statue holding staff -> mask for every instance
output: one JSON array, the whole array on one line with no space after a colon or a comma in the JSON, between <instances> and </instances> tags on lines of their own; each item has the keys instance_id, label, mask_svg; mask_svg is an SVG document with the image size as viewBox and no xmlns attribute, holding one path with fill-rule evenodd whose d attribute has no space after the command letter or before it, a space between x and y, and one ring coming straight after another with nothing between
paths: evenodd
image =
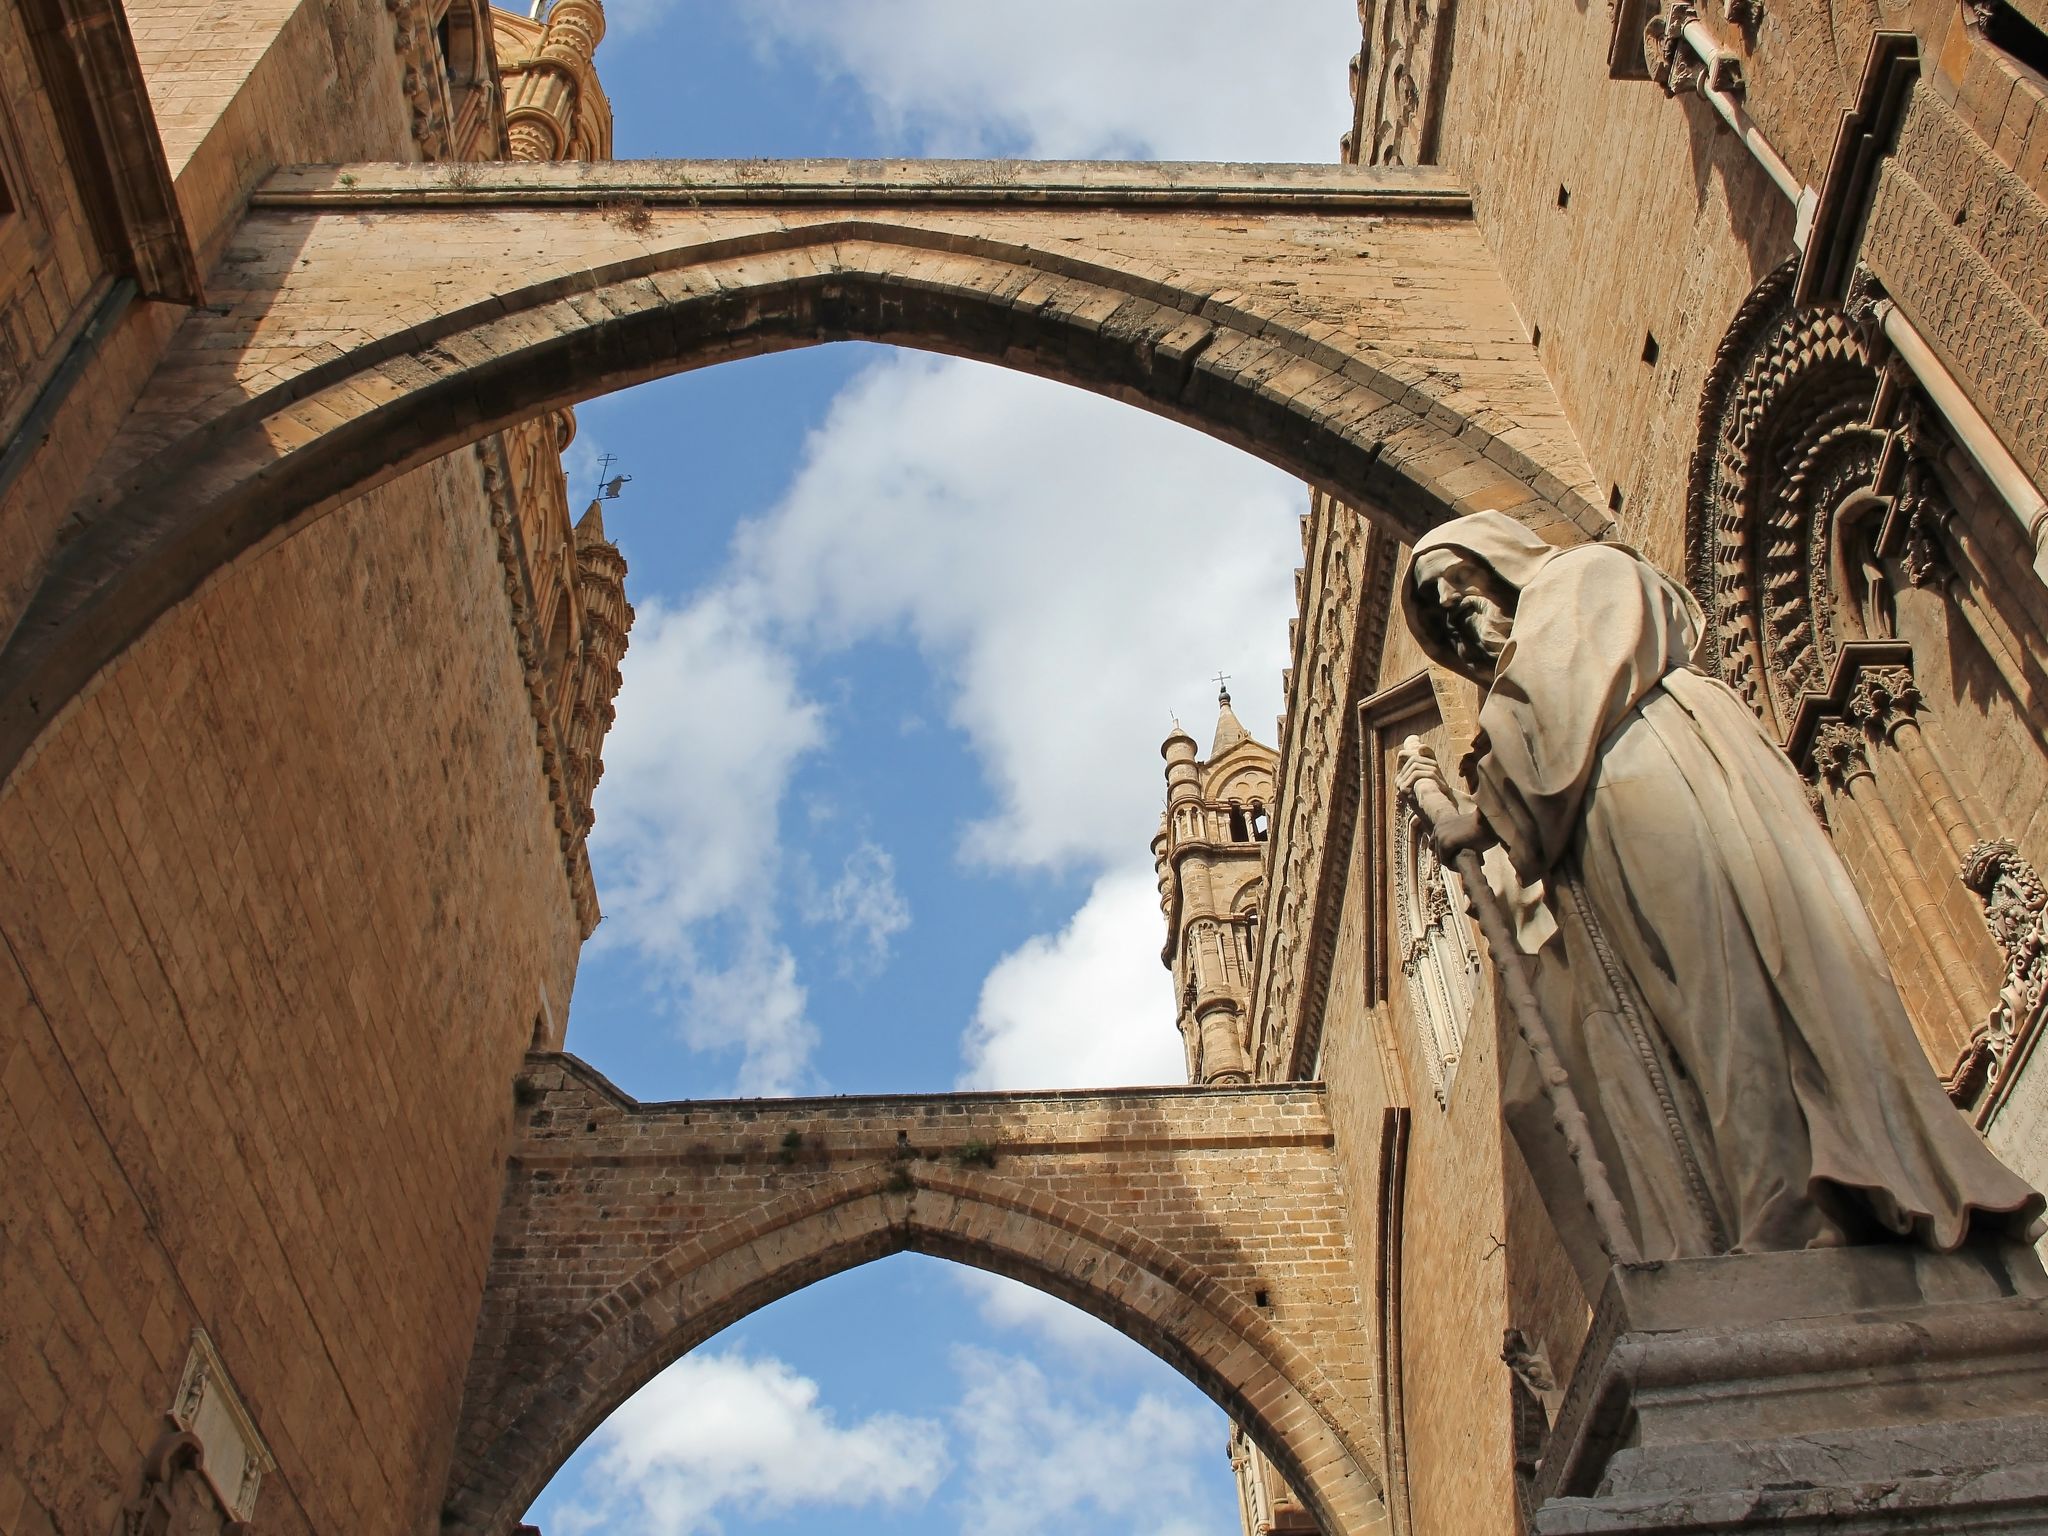
<instances>
[{"instance_id":1,"label":"statue holding staff","mask_svg":"<svg viewBox=\"0 0 2048 1536\"><path fill-rule=\"evenodd\" d=\"M1478 737L1462 765L1473 801L1458 798L1425 748L1410 743L1397 770L1404 793L1448 796L1467 813L1442 817L1445 858L1497 841L1486 871L1519 954L1496 957L1528 970L1582 1140L1590 1137L1642 1260L1907 1239L1945 1252L1974 1236L2029 1237L2045 1202L1994 1157L1943 1094L1911 1028L1868 915L1794 768L1736 694L1692 664L1705 627L1692 596L1629 549L1608 543L1558 550L1505 514L1481 511L1419 539L1401 596L1408 623L1431 660L1486 687ZM1526 1053L1511 1053L1508 1119L1583 1275L1599 1267L1571 1170Z\"/></svg>"}]
</instances>

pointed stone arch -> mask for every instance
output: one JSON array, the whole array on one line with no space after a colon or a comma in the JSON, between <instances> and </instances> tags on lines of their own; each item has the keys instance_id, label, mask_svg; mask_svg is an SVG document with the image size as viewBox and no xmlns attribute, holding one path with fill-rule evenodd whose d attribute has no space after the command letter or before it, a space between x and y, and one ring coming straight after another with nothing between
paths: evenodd
<instances>
[{"instance_id":1,"label":"pointed stone arch","mask_svg":"<svg viewBox=\"0 0 2048 1536\"><path fill-rule=\"evenodd\" d=\"M1033 168L1043 185L988 167L876 182L806 162L709 183L676 164L461 169L464 181L410 167L322 168L284 175L257 199L201 309L191 313L70 518L70 533L0 656L0 771L10 772L44 724L170 607L240 560L387 479L534 413L688 368L831 340L869 339L995 362L1106 394L1190 425L1293 473L1407 535L1483 505L1517 509L1532 524L1599 531L1582 459L1460 194L1438 176L1303 168Z\"/></svg>"},{"instance_id":2,"label":"pointed stone arch","mask_svg":"<svg viewBox=\"0 0 2048 1536\"><path fill-rule=\"evenodd\" d=\"M1102 1113L1162 1114L1148 1145L1182 1158L1287 1146L1326 1148L1316 1090L1128 1091L1112 1095L957 1095L832 1102L834 1131L806 1140L774 1139L775 1125L815 1114L818 1100L634 1106L569 1058L549 1058L540 1124L591 1125L583 1156L529 1167L512 1185L473 1363L445 1509L448 1530L468 1536L502 1536L582 1439L660 1370L731 1323L796 1290L893 1253L918 1252L1011 1276L1090 1312L1160 1356L1231 1414L1304 1496L1332 1536L1380 1530L1385 1511L1360 1397L1363 1351L1354 1308L1318 1313L1295 1278L1266 1268L1268 1289L1250 1297L1191 1255L1200 1244L1186 1208L1133 1211L1129 1220L1089 1205ZM592 1284L573 1257L549 1261L534 1216L574 1186L630 1248L640 1228L635 1192L653 1181L647 1148L667 1142L683 1154L663 1167L705 1170L688 1199L718 1214L679 1242L649 1242L639 1258ZM763 1200L753 1164L783 1167L796 1188ZM959 1141L967 1130L999 1122L1039 1140ZM1030 1179L1006 1177L992 1148L1033 1161ZM1284 1327L1266 1298L1282 1298L1312 1327ZM1303 1240L1297 1265L1336 1263ZM1115 1155L1142 1161L1149 1139L1140 1135ZM939 1154L926 1141L942 1126L958 1144ZM630 1105L624 1121L602 1110ZM839 1151L842 1135L864 1144Z\"/></svg>"}]
</instances>

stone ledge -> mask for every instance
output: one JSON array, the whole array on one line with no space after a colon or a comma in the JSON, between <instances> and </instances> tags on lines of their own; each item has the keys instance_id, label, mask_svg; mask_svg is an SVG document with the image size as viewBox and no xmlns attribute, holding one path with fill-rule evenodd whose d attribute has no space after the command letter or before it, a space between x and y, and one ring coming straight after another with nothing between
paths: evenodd
<instances>
[{"instance_id":1,"label":"stone ledge","mask_svg":"<svg viewBox=\"0 0 2048 1536\"><path fill-rule=\"evenodd\" d=\"M803 204L840 206L852 204L1077 206L1086 205L1408 213L1470 217L1471 199L1459 182L1443 168L1176 162L841 160L731 161L644 160L597 163L373 163L289 168L273 175L251 198L252 209L352 209L558 205L670 207Z\"/></svg>"}]
</instances>

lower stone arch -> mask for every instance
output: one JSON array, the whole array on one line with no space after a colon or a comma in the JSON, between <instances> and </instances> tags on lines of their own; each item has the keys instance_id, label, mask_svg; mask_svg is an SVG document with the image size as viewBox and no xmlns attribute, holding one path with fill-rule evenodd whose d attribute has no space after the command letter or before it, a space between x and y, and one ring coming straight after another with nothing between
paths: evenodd
<instances>
[{"instance_id":1,"label":"lower stone arch","mask_svg":"<svg viewBox=\"0 0 2048 1536\"><path fill-rule=\"evenodd\" d=\"M633 1393L674 1360L761 1307L832 1275L899 1252L918 1252L1005 1274L1085 1309L1152 1351L1223 1407L1288 1479L1330 1536L1362 1536L1387 1529L1384 1498L1359 1425L1322 1369L1260 1312L1149 1239L1055 1198L973 1170L849 1174L771 1204L752 1220L679 1244L587 1309L575 1325L547 1340L547 1360L513 1371L478 1342L444 1513L444 1529L462 1536L503 1536L573 1450Z\"/></svg>"},{"instance_id":2,"label":"lower stone arch","mask_svg":"<svg viewBox=\"0 0 2048 1536\"><path fill-rule=\"evenodd\" d=\"M165 612L229 568L359 494L507 425L560 405L711 363L837 340L871 340L998 363L1123 400L1231 443L1366 511L1408 539L1442 519L1486 506L1521 510L1526 520L1598 534L1607 522L1576 489L1521 451L1513 418L1486 410L1467 417L1443 404L1415 366L1332 340L1293 317L1144 275L1039 251L859 218L646 255L455 308L433 323L357 346L255 394L217 380L196 398L167 390L154 416L138 413L95 488L74 508L69 535L0 654L0 780L11 775L44 727Z\"/></svg>"}]
</instances>

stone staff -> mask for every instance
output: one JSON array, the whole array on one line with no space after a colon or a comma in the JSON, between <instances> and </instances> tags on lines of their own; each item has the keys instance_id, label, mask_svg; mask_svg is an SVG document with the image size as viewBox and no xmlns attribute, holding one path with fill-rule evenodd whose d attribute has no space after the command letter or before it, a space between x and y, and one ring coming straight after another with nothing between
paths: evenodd
<instances>
[{"instance_id":1,"label":"stone staff","mask_svg":"<svg viewBox=\"0 0 2048 1536\"><path fill-rule=\"evenodd\" d=\"M1513 930L1483 872L1480 845L1491 840L1476 808L1459 809L1435 778L1423 775L1408 790L1419 817L1442 853L1452 841L1458 846L1449 861L1459 875L1496 966L1517 1032L1531 1051L1558 1128L1580 1176L1587 1205L1595 1221L1601 1246L1614 1263L1633 1263L1637 1256L1627 1219L1594 1144L1591 1128L1552 1042ZM1404 755L1424 751L1420 738L1409 736L1402 746Z\"/></svg>"}]
</instances>

